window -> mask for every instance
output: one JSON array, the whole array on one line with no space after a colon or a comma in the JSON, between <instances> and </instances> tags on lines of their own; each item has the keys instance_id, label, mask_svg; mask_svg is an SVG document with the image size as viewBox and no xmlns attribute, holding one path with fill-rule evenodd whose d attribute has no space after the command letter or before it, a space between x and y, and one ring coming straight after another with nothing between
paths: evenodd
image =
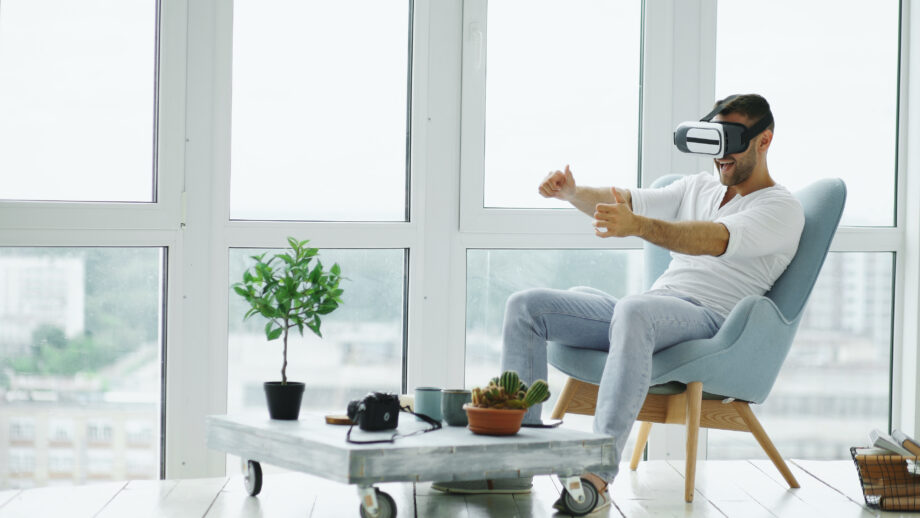
<instances>
[{"instance_id":1,"label":"window","mask_svg":"<svg viewBox=\"0 0 920 518\"><path fill-rule=\"evenodd\" d=\"M70 449L53 448L48 450L48 468L49 476L57 478L69 478L73 476L75 464L75 459L74 450Z\"/></svg>"},{"instance_id":2,"label":"window","mask_svg":"<svg viewBox=\"0 0 920 518\"><path fill-rule=\"evenodd\" d=\"M0 375L0 394L4 394L4 413L11 416L10 444L30 436L43 459L48 445L74 444L84 456L87 446L125 447L114 441L113 423L138 412L154 423L159 419L161 329L164 255L160 248L66 248L0 247ZM22 487L22 481L0 479L0 487ZM156 445L148 443L153 458L157 456ZM44 483L44 479L34 479L30 483ZM0 443L0 448L7 449L10 445ZM155 477L155 469L146 474Z\"/></svg>"},{"instance_id":3,"label":"window","mask_svg":"<svg viewBox=\"0 0 920 518\"><path fill-rule=\"evenodd\" d=\"M231 219L379 221L405 221L407 217L407 88L411 2L382 2L371 0L332 2L293 0L238 0L234 1L233 54Z\"/></svg>"},{"instance_id":4,"label":"window","mask_svg":"<svg viewBox=\"0 0 920 518\"><path fill-rule=\"evenodd\" d=\"M72 443L74 438L74 424L72 420L56 419L52 419L49 423L49 440L51 443L60 445Z\"/></svg>"},{"instance_id":5,"label":"window","mask_svg":"<svg viewBox=\"0 0 920 518\"><path fill-rule=\"evenodd\" d=\"M893 253L830 253L826 261L807 306L793 344L770 395L763 404L752 407L778 449L787 458L826 459L849 459L849 446L864 444L869 431L874 428L884 428L889 419L889 383L892 318ZM750 436L722 431L709 431L710 458L765 458L765 454Z\"/></svg>"},{"instance_id":6,"label":"window","mask_svg":"<svg viewBox=\"0 0 920 518\"><path fill-rule=\"evenodd\" d=\"M33 442L35 439L35 423L33 418L14 418L10 421L9 436L11 441L16 442Z\"/></svg>"},{"instance_id":7,"label":"window","mask_svg":"<svg viewBox=\"0 0 920 518\"><path fill-rule=\"evenodd\" d=\"M155 202L153 166L154 140L156 29L157 2L153 0L130 2L95 0L75 3L67 0L6 0L0 18L0 192L0 199L27 200Z\"/></svg>"},{"instance_id":8,"label":"window","mask_svg":"<svg viewBox=\"0 0 920 518\"><path fill-rule=\"evenodd\" d=\"M109 419L100 419L96 418L89 421L87 425L86 433L87 441L90 445L106 445L112 442L113 438L113 428Z\"/></svg>"},{"instance_id":9,"label":"window","mask_svg":"<svg viewBox=\"0 0 920 518\"><path fill-rule=\"evenodd\" d=\"M544 174L569 163L580 185L645 185L664 173L698 171L712 162L677 153L669 139L675 124L702 115L714 96L741 91L761 91L774 105L778 127L769 162L777 180L794 190L822 176L842 176L849 186L850 200L827 267L841 280L828 292L816 290L791 357L783 390L804 384L808 365L827 366L826 383L859 362L852 393L824 416L856 416L841 441L886 424L879 408L892 404L890 422L907 429L916 416L917 375L909 369L919 334L904 309L918 307L916 288L900 280L916 277L917 260L907 247L918 238L908 213L908 147L915 146L916 89L909 83L910 33L909 2L791 4L783 0L755 7L737 0L710 2L466 0L460 2L271 0L235 2L0 0L0 405L0 490L53 483L43 479L50 449L74 449L74 474L60 483L144 477L191 478L225 474L202 444L204 415L265 409L261 383L279 376L279 343L266 341L257 321L240 322L243 310L228 284L238 280L251 252L281 246L288 235L306 237L349 276L344 306L323 324L325 338L297 337L291 348L291 375L308 384L307 409L338 408L369 390L410 390L418 385L471 386L495 372L504 297L526 286L586 284L618 294L639 291L639 239L597 240L585 215L536 194ZM777 387L775 406L760 409L767 429L788 428L790 442L807 437L783 421L829 399L789 398ZM843 359L820 338L833 334L853 357ZM35 423L18 431L20 444L9 436L16 418ZM895 353L887 361L875 356L887 339ZM87 450L112 452L94 460L91 475ZM884 402L876 389L889 383L895 388ZM550 369L550 382L557 394L562 379ZM887 335L874 323L895 322ZM813 448L801 455L829 455Z\"/></svg>"},{"instance_id":10,"label":"window","mask_svg":"<svg viewBox=\"0 0 920 518\"><path fill-rule=\"evenodd\" d=\"M638 169L640 2L567 2L556 0L505 0L488 4L485 103L484 206L513 208L569 206L556 200L546 200L536 194L537 183L551 170L562 169L570 163L576 179L586 185L635 186ZM486 34L474 33L473 38L484 38Z\"/></svg>"},{"instance_id":11,"label":"window","mask_svg":"<svg viewBox=\"0 0 920 518\"><path fill-rule=\"evenodd\" d=\"M619 297L640 291L642 280L642 252L638 250L491 250L480 249L467 251L466 358L466 388L482 386L499 374L502 343L502 326L507 299L512 293L531 288L567 289L579 286L588 286ZM548 420L568 376L549 365L547 379L550 389L550 399L542 404L543 420ZM566 425L586 431L592 431L593 416L570 415L565 416ZM628 440L626 451L631 451L638 428L636 427Z\"/></svg>"},{"instance_id":12,"label":"window","mask_svg":"<svg viewBox=\"0 0 920 518\"><path fill-rule=\"evenodd\" d=\"M8 467L9 474L18 478L31 476L35 470L35 452L33 449L21 448L11 448L8 453L9 462ZM28 483L25 487L29 487Z\"/></svg>"},{"instance_id":13,"label":"window","mask_svg":"<svg viewBox=\"0 0 920 518\"><path fill-rule=\"evenodd\" d=\"M824 0L804 3L785 0L764 5L734 0L718 2L716 92L720 99L732 93L760 92L769 101L776 120L775 137L769 153L770 170L777 181L795 190L823 177L838 176L846 182L849 192L860 195L849 197L842 225L892 226L895 218L899 55L899 2L892 0L871 3ZM781 36L775 31L782 26Z\"/></svg>"}]
</instances>

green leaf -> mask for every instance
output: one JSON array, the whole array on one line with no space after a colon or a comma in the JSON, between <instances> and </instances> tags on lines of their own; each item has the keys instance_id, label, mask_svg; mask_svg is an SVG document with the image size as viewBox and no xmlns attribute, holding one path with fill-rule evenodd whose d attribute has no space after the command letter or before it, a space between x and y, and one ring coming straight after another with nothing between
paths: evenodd
<instances>
[{"instance_id":1,"label":"green leaf","mask_svg":"<svg viewBox=\"0 0 920 518\"><path fill-rule=\"evenodd\" d=\"M270 341L278 339L283 333L283 329L281 328L277 328L269 333L267 336L268 340Z\"/></svg>"}]
</instances>

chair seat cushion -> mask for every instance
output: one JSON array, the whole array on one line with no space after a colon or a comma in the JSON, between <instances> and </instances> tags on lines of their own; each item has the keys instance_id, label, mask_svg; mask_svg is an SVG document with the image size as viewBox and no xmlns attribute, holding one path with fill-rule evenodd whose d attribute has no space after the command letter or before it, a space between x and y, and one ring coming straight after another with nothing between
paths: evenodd
<instances>
[{"instance_id":1,"label":"chair seat cushion","mask_svg":"<svg viewBox=\"0 0 920 518\"><path fill-rule=\"evenodd\" d=\"M578 380L599 385L607 357L607 352L590 349L562 345L550 342L547 350L548 362L562 372ZM679 382L673 381L651 386L648 394L669 395L681 393L686 389L686 384ZM724 399L727 397L703 391L703 399Z\"/></svg>"}]
</instances>

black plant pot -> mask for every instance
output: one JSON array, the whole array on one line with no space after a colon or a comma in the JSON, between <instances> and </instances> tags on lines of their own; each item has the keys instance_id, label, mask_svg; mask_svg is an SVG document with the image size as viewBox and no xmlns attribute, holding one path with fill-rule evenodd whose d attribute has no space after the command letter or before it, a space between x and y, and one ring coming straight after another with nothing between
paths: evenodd
<instances>
[{"instance_id":1,"label":"black plant pot","mask_svg":"<svg viewBox=\"0 0 920 518\"><path fill-rule=\"evenodd\" d=\"M297 420L299 415L303 393L305 388L305 384L300 382L288 382L284 384L277 382L265 382L264 387L270 418L280 420Z\"/></svg>"}]
</instances>

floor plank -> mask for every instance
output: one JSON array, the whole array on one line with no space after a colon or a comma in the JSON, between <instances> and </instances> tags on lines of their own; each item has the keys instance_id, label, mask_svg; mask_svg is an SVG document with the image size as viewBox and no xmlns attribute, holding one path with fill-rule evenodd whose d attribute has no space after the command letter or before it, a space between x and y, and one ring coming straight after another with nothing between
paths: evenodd
<instances>
[{"instance_id":1,"label":"floor plank","mask_svg":"<svg viewBox=\"0 0 920 518\"><path fill-rule=\"evenodd\" d=\"M36 488L20 491L0 509L4 518L31 518L48 516L89 517L94 515L119 493L128 482L108 482L74 486L60 486Z\"/></svg>"},{"instance_id":2,"label":"floor plank","mask_svg":"<svg viewBox=\"0 0 920 518\"><path fill-rule=\"evenodd\" d=\"M116 518L131 516L135 518L159 517L160 502L179 484L177 480L135 480L127 483L99 512L95 518Z\"/></svg>"},{"instance_id":3,"label":"floor plank","mask_svg":"<svg viewBox=\"0 0 920 518\"><path fill-rule=\"evenodd\" d=\"M821 481L803 470L793 463L787 464L801 487L793 490L798 498L823 511L828 516L843 518L870 518L876 516L862 505L854 502L841 493L831 488ZM788 484L770 460L752 460L751 463L769 477L781 485Z\"/></svg>"},{"instance_id":4,"label":"floor plank","mask_svg":"<svg viewBox=\"0 0 920 518\"><path fill-rule=\"evenodd\" d=\"M179 480L175 487L158 503L157 516L172 518L199 518L205 516L217 497L228 481L228 477L216 477L212 478L187 479Z\"/></svg>"},{"instance_id":5,"label":"floor plank","mask_svg":"<svg viewBox=\"0 0 920 518\"><path fill-rule=\"evenodd\" d=\"M865 502L854 463L848 460L834 461L823 461L793 460L791 463L828 485L845 496L852 501L864 506Z\"/></svg>"},{"instance_id":6,"label":"floor plank","mask_svg":"<svg viewBox=\"0 0 920 518\"><path fill-rule=\"evenodd\" d=\"M628 518L667 517L716 517L721 518L725 516L718 508L700 494L696 493L693 503L685 503L684 498L684 479L680 472L664 461L641 462L636 472L628 470L628 465L623 465L611 488L611 495L616 506L620 513Z\"/></svg>"},{"instance_id":7,"label":"floor plank","mask_svg":"<svg viewBox=\"0 0 920 518\"><path fill-rule=\"evenodd\" d=\"M796 495L797 490L788 488L785 483L781 484L771 478L752 464L744 461L705 461L709 475L715 484L717 482L733 484L755 502L778 517L783 518L814 518L827 516L823 510L807 503Z\"/></svg>"},{"instance_id":8,"label":"floor plank","mask_svg":"<svg viewBox=\"0 0 920 518\"><path fill-rule=\"evenodd\" d=\"M708 501L725 516L731 518L777 518L775 514L765 507L754 500L740 487L731 480L726 480L722 474L711 468L713 461L698 461L696 466L695 485L696 495ZM668 461L672 468L683 476L685 469L685 461Z\"/></svg>"},{"instance_id":9,"label":"floor plank","mask_svg":"<svg viewBox=\"0 0 920 518\"><path fill-rule=\"evenodd\" d=\"M553 516L556 513L552 506L560 494L558 479L554 476L535 476L533 479L533 488L530 494L522 495L514 495L513 498L518 515L522 518L544 518Z\"/></svg>"},{"instance_id":10,"label":"floor plank","mask_svg":"<svg viewBox=\"0 0 920 518\"><path fill-rule=\"evenodd\" d=\"M0 491L0 509L11 500L18 494L22 491L18 489L12 489L10 490L4 490Z\"/></svg>"},{"instance_id":11,"label":"floor plank","mask_svg":"<svg viewBox=\"0 0 920 518\"><path fill-rule=\"evenodd\" d=\"M317 499L315 491L306 492L307 486L302 475L298 473L275 473L263 478L262 492L254 498L246 491L242 475L233 476L222 489L205 516L209 518L241 518L266 516L283 518L309 516Z\"/></svg>"},{"instance_id":12,"label":"floor plank","mask_svg":"<svg viewBox=\"0 0 920 518\"><path fill-rule=\"evenodd\" d=\"M836 491L855 504L861 506L869 516L890 518L891 517L916 517L917 513L909 513L887 512L870 508L866 505L853 462L848 460L834 461L823 461L793 460L793 464L828 486L831 490Z\"/></svg>"},{"instance_id":13,"label":"floor plank","mask_svg":"<svg viewBox=\"0 0 920 518\"><path fill-rule=\"evenodd\" d=\"M625 464L611 489L614 506L590 518L712 517L717 518L848 518L893 517L902 515L867 509L851 461L794 461L789 464L802 488L790 489L770 461L700 461L697 465L694 503L684 503L684 461L644 461L637 472L630 472ZM249 497L240 476L173 481L138 481L0 491L0 517L54 516L111 518L120 516L186 518L222 518L291 517L332 518L358 516L359 496L356 487L297 472L270 472L264 477L261 495ZM389 483L378 486L394 498L400 518L428 517L447 518L562 518L552 507L562 488L555 476L534 477L534 490L528 495L448 495L431 489L431 483Z\"/></svg>"}]
</instances>

